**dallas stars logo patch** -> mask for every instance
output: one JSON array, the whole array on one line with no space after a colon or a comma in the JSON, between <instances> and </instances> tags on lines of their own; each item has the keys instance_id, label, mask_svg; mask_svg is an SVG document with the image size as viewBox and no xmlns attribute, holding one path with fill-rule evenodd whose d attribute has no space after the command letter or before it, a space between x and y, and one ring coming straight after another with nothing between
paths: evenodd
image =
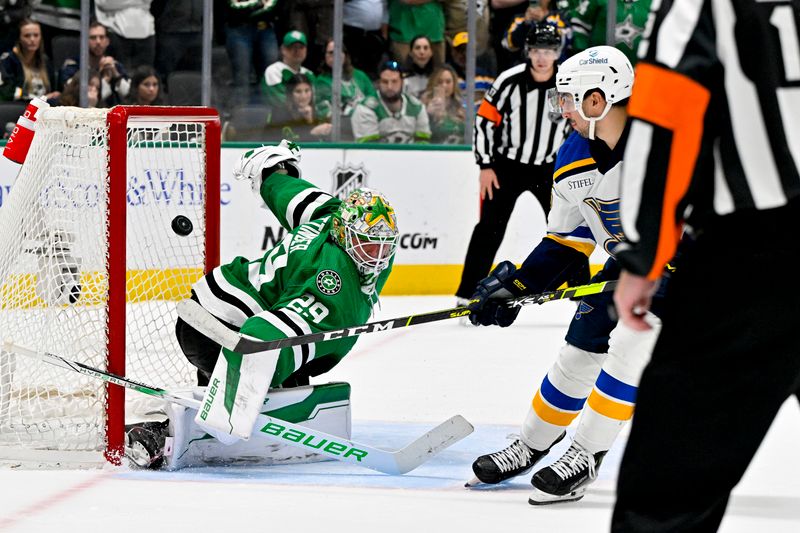
<instances>
[{"instance_id":1,"label":"dallas stars logo patch","mask_svg":"<svg viewBox=\"0 0 800 533\"><path fill-rule=\"evenodd\" d=\"M324 295L335 295L340 291L342 284L340 276L334 270L323 270L317 275L316 282L317 287Z\"/></svg>"}]
</instances>

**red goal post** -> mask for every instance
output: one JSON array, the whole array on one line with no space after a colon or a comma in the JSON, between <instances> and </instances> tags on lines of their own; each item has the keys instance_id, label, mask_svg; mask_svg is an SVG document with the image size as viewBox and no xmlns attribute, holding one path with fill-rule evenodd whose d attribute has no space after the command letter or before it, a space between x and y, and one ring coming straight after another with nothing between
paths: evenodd
<instances>
[{"instance_id":1,"label":"red goal post","mask_svg":"<svg viewBox=\"0 0 800 533\"><path fill-rule=\"evenodd\" d=\"M109 199L109 235L119 233L118 239L111 239L109 245L109 309L108 323L110 332L119 332L108 336L109 361L107 371L125 377L125 308L126 290L125 253L127 170L127 157L114 157L127 152L128 145L128 125L130 121L162 120L166 112L172 121L199 123L205 126L206 189L205 200L206 230L205 251L205 273L219 264L219 239L221 126L218 112L213 108L194 107L118 106L108 113L110 190ZM107 446L105 453L106 459L113 463L121 459L124 445L125 403L125 388L116 385L107 384L108 408L106 431ZM209 235L209 226L215 230Z\"/></svg>"},{"instance_id":2,"label":"red goal post","mask_svg":"<svg viewBox=\"0 0 800 533\"><path fill-rule=\"evenodd\" d=\"M192 385L194 370L183 358L174 338L175 302L187 296L191 284L219 263L220 173L220 119L215 109L198 107L117 106L108 111L53 107L42 113L30 151L6 204L0 210L0 332L18 344L53 352L122 375L171 386ZM136 397L126 400L124 389L115 385L104 386L43 367L41 363L0 352L0 460L19 456L23 462L59 462L72 453L100 453L111 463L120 463L124 444L124 426ZM173 229L176 216L189 220L189 231Z\"/></svg>"}]
</instances>

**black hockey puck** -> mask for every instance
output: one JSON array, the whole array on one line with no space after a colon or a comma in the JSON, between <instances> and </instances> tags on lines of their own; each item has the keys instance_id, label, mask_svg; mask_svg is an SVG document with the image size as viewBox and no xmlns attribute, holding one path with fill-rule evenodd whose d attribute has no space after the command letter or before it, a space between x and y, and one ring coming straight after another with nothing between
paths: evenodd
<instances>
[{"instance_id":1,"label":"black hockey puck","mask_svg":"<svg viewBox=\"0 0 800 533\"><path fill-rule=\"evenodd\" d=\"M177 215L173 220L171 224L172 229L177 235L184 236L188 236L193 230L193 225L190 219L183 215Z\"/></svg>"}]
</instances>

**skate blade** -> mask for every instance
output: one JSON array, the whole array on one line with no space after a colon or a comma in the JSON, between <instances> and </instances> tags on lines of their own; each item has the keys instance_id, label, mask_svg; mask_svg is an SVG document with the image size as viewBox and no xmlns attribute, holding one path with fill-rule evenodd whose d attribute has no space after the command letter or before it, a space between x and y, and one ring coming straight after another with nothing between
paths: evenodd
<instances>
[{"instance_id":1,"label":"skate blade","mask_svg":"<svg viewBox=\"0 0 800 533\"><path fill-rule=\"evenodd\" d=\"M536 488L534 490L529 497L528 504L535 505L547 505L551 504L572 502L582 499L585 495L586 488L583 487L564 495L556 495L544 492Z\"/></svg>"},{"instance_id":2,"label":"skate blade","mask_svg":"<svg viewBox=\"0 0 800 533\"><path fill-rule=\"evenodd\" d=\"M464 486L467 488L470 488L482 485L486 485L476 477L473 477L473 478L466 482Z\"/></svg>"}]
</instances>

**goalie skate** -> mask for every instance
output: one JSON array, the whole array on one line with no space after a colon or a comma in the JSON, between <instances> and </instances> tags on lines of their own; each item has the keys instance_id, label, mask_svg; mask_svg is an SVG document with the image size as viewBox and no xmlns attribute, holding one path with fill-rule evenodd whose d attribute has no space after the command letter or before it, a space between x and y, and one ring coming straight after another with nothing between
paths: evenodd
<instances>
[{"instance_id":1,"label":"goalie skate","mask_svg":"<svg viewBox=\"0 0 800 533\"><path fill-rule=\"evenodd\" d=\"M165 444L168 434L169 420L158 422L144 422L126 426L125 449L125 455L133 465L142 468L158 469L163 465Z\"/></svg>"},{"instance_id":2,"label":"goalie skate","mask_svg":"<svg viewBox=\"0 0 800 533\"><path fill-rule=\"evenodd\" d=\"M536 450L529 447L517 435L510 435L509 438L515 438L511 445L500 451L481 456L473 463L472 467L475 477L466 483L465 487L471 487L481 484L497 484L524 473L532 469L534 465L546 455L552 447L564 438L565 434L563 432L547 450Z\"/></svg>"},{"instance_id":3,"label":"goalie skate","mask_svg":"<svg viewBox=\"0 0 800 533\"><path fill-rule=\"evenodd\" d=\"M601 464L606 452L599 452L593 455L578 444L573 442L565 454L553 464L542 469L535 473L531 481L534 489L529 498L529 504L534 505L542 505L580 500L585 494L586 488L597 478L597 470Z\"/></svg>"}]
</instances>

